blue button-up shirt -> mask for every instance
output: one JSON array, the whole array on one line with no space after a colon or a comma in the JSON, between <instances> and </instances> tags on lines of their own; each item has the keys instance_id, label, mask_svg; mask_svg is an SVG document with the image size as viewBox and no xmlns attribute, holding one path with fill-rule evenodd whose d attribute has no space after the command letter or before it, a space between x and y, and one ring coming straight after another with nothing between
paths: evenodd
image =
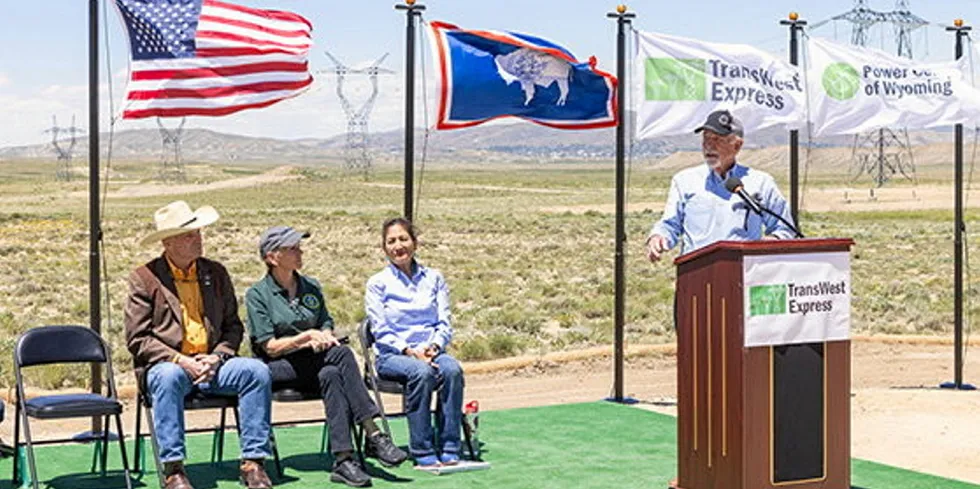
<instances>
[{"instance_id":1,"label":"blue button-up shirt","mask_svg":"<svg viewBox=\"0 0 980 489\"><path fill-rule=\"evenodd\" d=\"M434 343L444 350L451 340L452 333L448 286L440 271L414 263L411 278L391 263L369 279L366 286L365 299L366 314L372 325L372 332L376 340L375 347L378 354L399 354L406 348L424 348Z\"/></svg>"},{"instance_id":2,"label":"blue button-up shirt","mask_svg":"<svg viewBox=\"0 0 980 489\"><path fill-rule=\"evenodd\" d=\"M673 177L662 217L653 227L650 234L664 236L670 249L681 242L681 253L687 253L722 240L744 241L762 239L763 232L781 239L791 239L796 235L790 228L771 215L765 214L761 216L751 211L742 199L725 188L725 180L732 175L741 179L745 190L765 207L778 214L789 222L793 222L787 202L779 191L773 178L768 174L736 163L725 176L720 176L706 164L680 171Z\"/></svg>"}]
</instances>

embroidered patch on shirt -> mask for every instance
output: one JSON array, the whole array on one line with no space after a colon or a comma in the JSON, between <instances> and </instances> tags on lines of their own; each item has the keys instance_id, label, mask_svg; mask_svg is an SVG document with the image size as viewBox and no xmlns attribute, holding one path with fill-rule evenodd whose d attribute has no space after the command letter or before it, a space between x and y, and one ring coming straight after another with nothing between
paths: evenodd
<instances>
[{"instance_id":1,"label":"embroidered patch on shirt","mask_svg":"<svg viewBox=\"0 0 980 489\"><path fill-rule=\"evenodd\" d=\"M318 310L321 305L321 301L315 294L309 293L302 296L302 301L303 305L307 308L311 310Z\"/></svg>"}]
</instances>

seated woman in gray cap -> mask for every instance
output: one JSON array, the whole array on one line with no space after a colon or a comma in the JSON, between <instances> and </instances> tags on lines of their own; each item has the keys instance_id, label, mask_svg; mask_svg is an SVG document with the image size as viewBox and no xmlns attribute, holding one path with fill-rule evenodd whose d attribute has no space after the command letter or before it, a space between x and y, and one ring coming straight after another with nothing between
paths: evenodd
<instances>
[{"instance_id":1,"label":"seated woman in gray cap","mask_svg":"<svg viewBox=\"0 0 980 489\"><path fill-rule=\"evenodd\" d=\"M260 238L259 253L268 270L267 275L246 292L247 322L255 355L268 363L274 385L317 391L322 395L329 426L330 445L335 458L331 480L357 487L370 486L371 480L352 453L352 443L349 427L351 419L362 426L368 434L366 450L384 465L395 466L407 459L406 452L397 447L377 426L373 420L381 414L365 388L355 357L348 347L339 343L333 332L334 322L327 309L320 284L314 279L298 273L303 264L300 243L310 233L301 233L288 226L276 226L266 230Z\"/></svg>"}]
</instances>

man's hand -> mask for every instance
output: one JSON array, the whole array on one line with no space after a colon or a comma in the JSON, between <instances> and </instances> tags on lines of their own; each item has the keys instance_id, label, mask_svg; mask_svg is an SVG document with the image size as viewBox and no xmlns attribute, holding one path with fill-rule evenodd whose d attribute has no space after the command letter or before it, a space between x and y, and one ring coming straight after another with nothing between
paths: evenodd
<instances>
[{"instance_id":1,"label":"man's hand","mask_svg":"<svg viewBox=\"0 0 980 489\"><path fill-rule=\"evenodd\" d=\"M195 380L195 384L203 382L207 382L213 379L217 372L218 368L221 363L221 359L218 355L212 354L197 354L194 358L198 363L206 366L207 370L202 376Z\"/></svg>"},{"instance_id":2,"label":"man's hand","mask_svg":"<svg viewBox=\"0 0 980 489\"><path fill-rule=\"evenodd\" d=\"M669 250L666 238L662 236L654 234L649 237L646 242L646 252L648 259L652 262L657 262L665 252Z\"/></svg>"},{"instance_id":3,"label":"man's hand","mask_svg":"<svg viewBox=\"0 0 980 489\"><path fill-rule=\"evenodd\" d=\"M440 353L441 349L438 345L434 344L430 344L424 351L423 353L430 361L436 357Z\"/></svg>"},{"instance_id":4,"label":"man's hand","mask_svg":"<svg viewBox=\"0 0 980 489\"><path fill-rule=\"evenodd\" d=\"M199 361L195 358L184 355L180 355L177 360L177 364L185 371L192 380L194 384L197 384L204 381L210 371L210 367L209 365Z\"/></svg>"}]
</instances>

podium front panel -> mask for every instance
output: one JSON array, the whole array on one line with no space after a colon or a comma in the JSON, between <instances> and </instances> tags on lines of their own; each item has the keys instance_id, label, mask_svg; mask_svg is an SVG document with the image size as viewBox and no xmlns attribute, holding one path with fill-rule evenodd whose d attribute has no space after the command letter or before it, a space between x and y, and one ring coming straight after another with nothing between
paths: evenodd
<instances>
[{"instance_id":1,"label":"podium front panel","mask_svg":"<svg viewBox=\"0 0 980 489\"><path fill-rule=\"evenodd\" d=\"M723 243L692 258L679 258L676 303L678 398L678 489L850 489L849 409L850 369L850 342L846 340L782 346L745 346L746 293L743 281L743 257L750 254L836 252L847 251L850 240L813 240L778 243Z\"/></svg>"}]
</instances>

